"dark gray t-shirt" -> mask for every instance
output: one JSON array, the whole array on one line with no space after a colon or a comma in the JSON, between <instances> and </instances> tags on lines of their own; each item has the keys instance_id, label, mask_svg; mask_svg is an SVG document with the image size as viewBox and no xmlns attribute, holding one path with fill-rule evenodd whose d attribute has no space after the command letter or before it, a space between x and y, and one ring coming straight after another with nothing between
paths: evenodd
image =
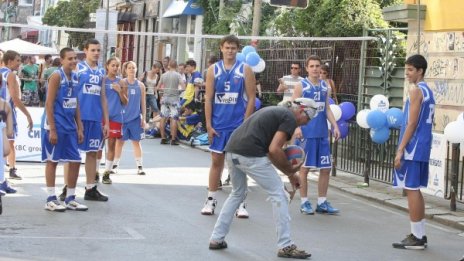
<instances>
[{"instance_id":1,"label":"dark gray t-shirt","mask_svg":"<svg viewBox=\"0 0 464 261\"><path fill-rule=\"evenodd\" d=\"M269 106L271 107L266 107L256 112L234 131L229 140L225 148L225 152L230 152L245 156L256 157L263 157L267 155L269 147L276 132L281 130L287 134L287 140L290 140L297 126L296 119L291 110L287 108L278 106Z\"/></svg>"}]
</instances>

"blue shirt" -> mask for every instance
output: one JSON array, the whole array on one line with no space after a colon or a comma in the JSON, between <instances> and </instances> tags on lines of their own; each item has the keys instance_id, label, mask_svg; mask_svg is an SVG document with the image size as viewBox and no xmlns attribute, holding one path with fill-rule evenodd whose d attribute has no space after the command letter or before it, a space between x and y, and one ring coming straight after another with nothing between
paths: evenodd
<instances>
[{"instance_id":1,"label":"blue shirt","mask_svg":"<svg viewBox=\"0 0 464 261\"><path fill-rule=\"evenodd\" d=\"M99 66L94 70L86 63L88 62L83 61L77 65L78 69L79 88L79 92L78 96L81 115L81 120L96 121L101 122L103 118L103 114L101 100L100 95L102 82L105 72L103 68Z\"/></svg>"},{"instance_id":2,"label":"blue shirt","mask_svg":"<svg viewBox=\"0 0 464 261\"><path fill-rule=\"evenodd\" d=\"M404 151L403 158L404 160L408 160L424 162L429 162L430 157L432 138L432 131L434 116L435 101L432 90L427 85L425 82L420 82L417 86L420 88L423 98L420 108L418 122L413 135L409 142L407 144ZM403 113L403 123L400 132L399 143L401 142L409 120L410 99L408 96Z\"/></svg>"},{"instance_id":3,"label":"blue shirt","mask_svg":"<svg viewBox=\"0 0 464 261\"><path fill-rule=\"evenodd\" d=\"M2 78L2 82L0 90L0 95L5 101L9 103L9 104L12 109L13 121L13 125L17 125L17 115L14 103L9 91L7 84L7 80L8 76L12 71L7 67L4 67L0 68L0 73Z\"/></svg>"},{"instance_id":4,"label":"blue shirt","mask_svg":"<svg viewBox=\"0 0 464 261\"><path fill-rule=\"evenodd\" d=\"M302 87L302 97L307 98L313 99L316 103L317 107L317 116L305 125L301 127L302 133L304 138L321 138L328 137L327 113L326 112L326 102L328 91L327 83L323 80L319 80L319 85L314 85L306 78L301 81Z\"/></svg>"},{"instance_id":5,"label":"blue shirt","mask_svg":"<svg viewBox=\"0 0 464 261\"><path fill-rule=\"evenodd\" d=\"M77 109L78 85L78 78L76 73L71 72L71 79L68 79L61 67L60 69L54 72L60 74L60 83L53 106L54 110L54 116L56 131L60 133L69 133L77 131L77 126L75 120L76 113ZM44 129L49 129L47 117L45 119Z\"/></svg>"},{"instance_id":6,"label":"blue shirt","mask_svg":"<svg viewBox=\"0 0 464 261\"><path fill-rule=\"evenodd\" d=\"M128 101L127 105L123 107L123 123L127 123L134 120L138 118L140 119L141 111L141 90L138 79L132 84L130 84L125 78L125 80L128 85Z\"/></svg>"},{"instance_id":7,"label":"blue shirt","mask_svg":"<svg viewBox=\"0 0 464 261\"><path fill-rule=\"evenodd\" d=\"M114 79L116 80L112 80L108 78L106 78L105 83L105 87L108 106L109 120L115 122L121 123L123 122L123 118L122 113L123 108L118 92L113 89L112 84L114 83L118 83L120 80L119 76Z\"/></svg>"},{"instance_id":8,"label":"blue shirt","mask_svg":"<svg viewBox=\"0 0 464 261\"><path fill-rule=\"evenodd\" d=\"M214 64L214 86L215 90L214 95L214 99L212 109L212 127L218 131L232 131L238 127L243 122L245 115L248 100L246 95L245 88L244 63L237 61L229 71L225 69L223 61L222 60Z\"/></svg>"}]
</instances>

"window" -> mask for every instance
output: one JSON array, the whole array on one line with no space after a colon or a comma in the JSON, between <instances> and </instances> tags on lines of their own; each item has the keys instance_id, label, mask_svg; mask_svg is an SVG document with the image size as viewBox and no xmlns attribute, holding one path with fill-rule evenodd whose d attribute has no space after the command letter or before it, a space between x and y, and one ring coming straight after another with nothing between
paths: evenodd
<instances>
[{"instance_id":1,"label":"window","mask_svg":"<svg viewBox=\"0 0 464 261\"><path fill-rule=\"evenodd\" d=\"M35 0L19 0L19 1L18 5L21 6L31 6L33 5L33 1Z\"/></svg>"}]
</instances>

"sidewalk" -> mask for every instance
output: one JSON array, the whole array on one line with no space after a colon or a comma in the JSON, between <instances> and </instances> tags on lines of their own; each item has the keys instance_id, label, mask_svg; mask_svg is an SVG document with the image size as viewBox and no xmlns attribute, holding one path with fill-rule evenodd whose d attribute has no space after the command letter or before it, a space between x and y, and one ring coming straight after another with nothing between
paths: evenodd
<instances>
[{"instance_id":1,"label":"sidewalk","mask_svg":"<svg viewBox=\"0 0 464 261\"><path fill-rule=\"evenodd\" d=\"M393 189L391 185L371 180L368 187L358 187L358 184L363 183L364 178L360 176L337 170L337 176L331 176L330 185L331 188L335 188L347 193L357 196L391 207L408 212L407 205L407 198L402 195L402 190L398 189ZM457 212L450 211L450 200L433 196L423 193L426 206L425 214L427 219L432 220L441 224L455 228L464 231L464 204L457 202ZM311 181L317 181L318 177L315 173L310 172L308 176ZM204 151L208 151L208 146L195 146L194 148ZM184 144L190 146L190 143L183 141L180 142Z\"/></svg>"}]
</instances>

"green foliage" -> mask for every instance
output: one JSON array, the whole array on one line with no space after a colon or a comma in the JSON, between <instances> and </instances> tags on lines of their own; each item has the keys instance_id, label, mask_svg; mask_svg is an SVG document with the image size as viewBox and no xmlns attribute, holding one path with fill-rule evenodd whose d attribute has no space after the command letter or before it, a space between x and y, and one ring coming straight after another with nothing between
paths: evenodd
<instances>
[{"instance_id":1,"label":"green foliage","mask_svg":"<svg viewBox=\"0 0 464 261\"><path fill-rule=\"evenodd\" d=\"M48 25L55 26L71 27L76 28L83 28L87 27L89 20L89 14L95 12L99 5L100 1L98 0L71 0L69 1L59 1L57 5L54 7L49 8L42 19L43 23ZM78 46L82 49L82 44L83 40L94 37L94 34L88 33L85 34L80 32L67 32L69 35L69 41L68 45L72 47L74 46Z\"/></svg>"}]
</instances>

